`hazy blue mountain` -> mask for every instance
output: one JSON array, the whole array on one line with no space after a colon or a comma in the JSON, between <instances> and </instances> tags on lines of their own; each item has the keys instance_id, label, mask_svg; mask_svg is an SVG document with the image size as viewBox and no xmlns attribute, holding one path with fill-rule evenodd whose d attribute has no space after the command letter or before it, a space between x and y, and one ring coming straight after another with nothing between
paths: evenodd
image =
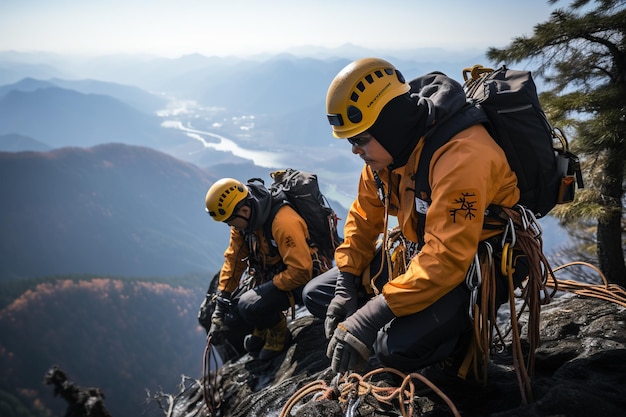
<instances>
[{"instance_id":1,"label":"hazy blue mountain","mask_svg":"<svg viewBox=\"0 0 626 417\"><path fill-rule=\"evenodd\" d=\"M0 194L2 198L0 205L0 279L72 273L94 273L131 276L171 276L194 272L211 272L219 268L228 237L227 227L211 220L204 211L204 196L216 177L192 165L148 148L117 144L108 144L87 149L77 148L64 148L48 152L0 153Z\"/></svg>"},{"instance_id":2,"label":"hazy blue mountain","mask_svg":"<svg viewBox=\"0 0 626 417\"><path fill-rule=\"evenodd\" d=\"M52 147L75 146L90 146L103 143L116 142L158 147L169 142L172 131L165 131L159 127L160 121L157 116L144 113L112 97L98 94L85 94L57 87L48 87L28 91L10 90L0 98L0 134L22 134ZM28 81L32 84L37 81Z\"/></svg>"},{"instance_id":3,"label":"hazy blue mountain","mask_svg":"<svg viewBox=\"0 0 626 417\"><path fill-rule=\"evenodd\" d=\"M164 108L168 101L165 97L147 92L137 87L109 82L105 82L91 79L75 80L64 80L55 78L50 81L60 87L75 90L87 94L91 93L111 96L145 113L153 113Z\"/></svg>"},{"instance_id":4,"label":"hazy blue mountain","mask_svg":"<svg viewBox=\"0 0 626 417\"><path fill-rule=\"evenodd\" d=\"M89 79L77 80L67 80L56 78L52 78L48 80L38 80L33 78L27 77L14 84L0 86L0 97L4 96L9 92L13 90L27 92L32 92L42 88L54 87L54 86L76 91L85 94L97 94L110 96L145 113L153 113L166 107L168 101L165 97L149 93L137 87Z\"/></svg>"},{"instance_id":5,"label":"hazy blue mountain","mask_svg":"<svg viewBox=\"0 0 626 417\"><path fill-rule=\"evenodd\" d=\"M29 137L17 134L9 134L5 135L0 135L0 151L10 152L29 151L46 151L51 150L49 146Z\"/></svg>"},{"instance_id":6,"label":"hazy blue mountain","mask_svg":"<svg viewBox=\"0 0 626 417\"><path fill-rule=\"evenodd\" d=\"M67 74L53 66L46 64L32 64L9 61L8 62L3 54L0 58L0 85L14 83L25 77L29 77L45 79L55 77L62 77L67 75Z\"/></svg>"},{"instance_id":7,"label":"hazy blue mountain","mask_svg":"<svg viewBox=\"0 0 626 417\"><path fill-rule=\"evenodd\" d=\"M226 225L211 220L204 210L204 196L214 180L224 177L233 177L243 181L256 176L270 184L269 170L250 164L229 164L217 162L206 170L149 148L119 144L107 144L89 148L62 148L47 152L0 152L0 191L2 198L0 205L0 280L62 274L86 273L144 277L159 276L180 276L187 273L215 273L221 266L229 234ZM347 211L332 199L331 204L342 219Z\"/></svg>"},{"instance_id":8,"label":"hazy blue mountain","mask_svg":"<svg viewBox=\"0 0 626 417\"><path fill-rule=\"evenodd\" d=\"M52 82L47 80L42 80L29 77L26 77L15 83L0 86L0 98L4 97L7 94L12 91L32 92L38 89L53 87L56 85Z\"/></svg>"}]
</instances>

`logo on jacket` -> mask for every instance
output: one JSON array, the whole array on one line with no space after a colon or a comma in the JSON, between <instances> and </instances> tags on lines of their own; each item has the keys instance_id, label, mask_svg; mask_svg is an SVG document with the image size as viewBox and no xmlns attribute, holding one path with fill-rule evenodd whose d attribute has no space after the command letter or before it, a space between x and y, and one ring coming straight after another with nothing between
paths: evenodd
<instances>
[{"instance_id":1,"label":"logo on jacket","mask_svg":"<svg viewBox=\"0 0 626 417\"><path fill-rule=\"evenodd\" d=\"M475 208L476 200L476 194L472 192L461 192L461 197L454 199L452 203L453 207L449 211L454 223L456 223L457 219L473 220L476 216L475 213L477 209Z\"/></svg>"}]
</instances>

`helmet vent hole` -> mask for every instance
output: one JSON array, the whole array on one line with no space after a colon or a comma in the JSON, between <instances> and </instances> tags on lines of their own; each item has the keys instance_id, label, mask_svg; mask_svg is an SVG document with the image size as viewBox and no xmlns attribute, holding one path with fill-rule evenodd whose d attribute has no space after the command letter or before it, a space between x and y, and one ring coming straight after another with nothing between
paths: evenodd
<instances>
[{"instance_id":1,"label":"helmet vent hole","mask_svg":"<svg viewBox=\"0 0 626 417\"><path fill-rule=\"evenodd\" d=\"M371 74L369 74L365 76L365 80L370 84L372 84L374 82L373 78Z\"/></svg>"},{"instance_id":2,"label":"helmet vent hole","mask_svg":"<svg viewBox=\"0 0 626 417\"><path fill-rule=\"evenodd\" d=\"M353 123L358 123L362 121L363 116L361 111L355 106L349 106L347 109L347 115L349 120Z\"/></svg>"},{"instance_id":3,"label":"helmet vent hole","mask_svg":"<svg viewBox=\"0 0 626 417\"><path fill-rule=\"evenodd\" d=\"M404 77L400 71L396 70L396 75L399 81L399 82L404 83L406 82Z\"/></svg>"},{"instance_id":4,"label":"helmet vent hole","mask_svg":"<svg viewBox=\"0 0 626 417\"><path fill-rule=\"evenodd\" d=\"M373 73L379 78L382 78L383 77L383 73L379 70L377 70Z\"/></svg>"},{"instance_id":5,"label":"helmet vent hole","mask_svg":"<svg viewBox=\"0 0 626 417\"><path fill-rule=\"evenodd\" d=\"M358 103L359 95L355 92L354 91L351 95L350 99L351 101L356 103L357 101Z\"/></svg>"}]
</instances>

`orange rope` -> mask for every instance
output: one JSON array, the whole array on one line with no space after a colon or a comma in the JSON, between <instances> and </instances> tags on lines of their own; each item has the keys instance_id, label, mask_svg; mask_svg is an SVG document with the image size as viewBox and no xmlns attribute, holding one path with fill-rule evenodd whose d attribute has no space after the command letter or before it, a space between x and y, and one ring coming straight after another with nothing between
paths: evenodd
<instances>
[{"instance_id":1,"label":"orange rope","mask_svg":"<svg viewBox=\"0 0 626 417\"><path fill-rule=\"evenodd\" d=\"M378 401L390 405L394 399L398 400L399 409L403 417L412 417L415 398L415 390L414 379L421 381L443 399L455 417L461 416L453 403L443 392L424 376L418 373L405 374L393 368L379 368L362 375L355 373L345 374L329 385L321 380L314 381L304 386L291 396L281 411L280 417L288 417L293 407L307 396L315 393L319 394L313 398L319 400L324 399L329 400L336 399L342 403L359 404L353 401L371 394ZM382 387L371 384L369 380L372 376L383 372L392 373L403 379L400 387Z\"/></svg>"},{"instance_id":2,"label":"orange rope","mask_svg":"<svg viewBox=\"0 0 626 417\"><path fill-rule=\"evenodd\" d=\"M547 284L548 286L559 290L571 292L583 296L601 299L615 303L626 308L626 290L622 287L616 284L609 284L601 270L590 263L579 261L574 261L554 268L553 273L563 269L578 265L585 266L594 270L602 280L602 284L589 284L571 280L557 280L553 274L550 275Z\"/></svg>"}]
</instances>

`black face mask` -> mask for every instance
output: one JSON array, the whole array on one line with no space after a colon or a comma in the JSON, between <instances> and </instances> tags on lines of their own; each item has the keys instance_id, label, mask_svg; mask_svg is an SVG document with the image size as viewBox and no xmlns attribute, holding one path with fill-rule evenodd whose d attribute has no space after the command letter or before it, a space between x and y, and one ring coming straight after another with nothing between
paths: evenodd
<instances>
[{"instance_id":1,"label":"black face mask","mask_svg":"<svg viewBox=\"0 0 626 417\"><path fill-rule=\"evenodd\" d=\"M426 121L428 112L428 107L425 103L421 104L411 98L408 92L393 99L385 105L373 126L367 130L375 138L392 157L393 161L389 168L394 169L405 165L413 150L425 132Z\"/></svg>"},{"instance_id":2,"label":"black face mask","mask_svg":"<svg viewBox=\"0 0 626 417\"><path fill-rule=\"evenodd\" d=\"M271 195L268 189L266 188L261 180L249 180L246 184L250 192L247 198L247 204L250 208L251 212L248 226L245 230L251 232L262 227L269 216L271 205Z\"/></svg>"}]
</instances>

